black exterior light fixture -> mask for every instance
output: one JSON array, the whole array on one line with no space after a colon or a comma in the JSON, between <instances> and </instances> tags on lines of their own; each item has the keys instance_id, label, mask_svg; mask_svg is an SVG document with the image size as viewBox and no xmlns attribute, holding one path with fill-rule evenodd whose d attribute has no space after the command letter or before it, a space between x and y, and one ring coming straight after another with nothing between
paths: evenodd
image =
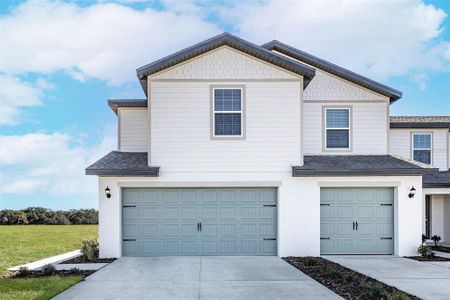
<instances>
[{"instance_id":1,"label":"black exterior light fixture","mask_svg":"<svg viewBox=\"0 0 450 300\"><path fill-rule=\"evenodd\" d=\"M109 187L108 185L105 189L105 194L108 199L111 198L111 192Z\"/></svg>"},{"instance_id":2,"label":"black exterior light fixture","mask_svg":"<svg viewBox=\"0 0 450 300\"><path fill-rule=\"evenodd\" d=\"M414 197L416 193L416 188L415 190L414 186L412 186L408 195L409 198L414 198Z\"/></svg>"}]
</instances>

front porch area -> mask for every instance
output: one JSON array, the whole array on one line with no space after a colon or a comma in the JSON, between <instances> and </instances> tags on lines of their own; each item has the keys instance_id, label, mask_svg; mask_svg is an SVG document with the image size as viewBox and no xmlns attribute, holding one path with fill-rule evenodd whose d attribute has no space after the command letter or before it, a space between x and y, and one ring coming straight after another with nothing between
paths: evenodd
<instances>
[{"instance_id":1,"label":"front porch area","mask_svg":"<svg viewBox=\"0 0 450 300\"><path fill-rule=\"evenodd\" d=\"M424 189L424 225L424 233L427 238L427 242L432 242L431 239L432 236L437 235L441 237L440 243L438 244L443 245L450 246L450 188L447 194L446 191L441 191L441 193L438 191L429 191L428 189Z\"/></svg>"}]
</instances>

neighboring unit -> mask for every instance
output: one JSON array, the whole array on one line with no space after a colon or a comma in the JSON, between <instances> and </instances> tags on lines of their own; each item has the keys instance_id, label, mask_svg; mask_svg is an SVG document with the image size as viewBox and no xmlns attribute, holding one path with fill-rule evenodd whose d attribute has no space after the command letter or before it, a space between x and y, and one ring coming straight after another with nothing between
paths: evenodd
<instances>
[{"instance_id":1,"label":"neighboring unit","mask_svg":"<svg viewBox=\"0 0 450 300\"><path fill-rule=\"evenodd\" d=\"M450 174L449 170L450 166L450 116L440 116L436 117L424 116L392 116L390 125L391 129L390 134L390 150L391 154L399 155L424 164L439 168L439 172L423 175L423 196L424 200L423 205L423 232L429 240L434 235L438 235L442 238L441 242L450 244ZM450 101L448 105L450 111Z\"/></svg>"},{"instance_id":2,"label":"neighboring unit","mask_svg":"<svg viewBox=\"0 0 450 300\"><path fill-rule=\"evenodd\" d=\"M113 151L86 169L86 175L99 175L100 253L102 257L182 255L243 255L316 256L322 254L368 254L413 255L421 241L423 206L422 178L441 175L435 167L415 162L408 155L398 154L402 145L396 146L390 127L389 106L402 96L398 91L276 41L258 46L229 34L224 33L138 69L137 74L146 95L145 99L109 99L109 105L118 116L118 151ZM437 152L428 157L427 138L420 136L412 153L414 159L436 162L445 160Z\"/></svg>"}]
</instances>

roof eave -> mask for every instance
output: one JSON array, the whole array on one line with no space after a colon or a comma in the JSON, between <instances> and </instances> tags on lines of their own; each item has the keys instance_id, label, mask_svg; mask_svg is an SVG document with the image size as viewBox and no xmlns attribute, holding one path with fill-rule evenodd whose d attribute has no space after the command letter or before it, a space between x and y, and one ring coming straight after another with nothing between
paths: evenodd
<instances>
[{"instance_id":1,"label":"roof eave","mask_svg":"<svg viewBox=\"0 0 450 300\"><path fill-rule=\"evenodd\" d=\"M151 75L210 51L222 46L228 46L240 51L297 74L304 77L304 89L315 75L315 69L300 63L295 62L285 57L272 52L264 48L241 39L228 33L223 33L221 34L182 50L137 69L137 76L146 94L147 94L147 77Z\"/></svg>"},{"instance_id":2,"label":"roof eave","mask_svg":"<svg viewBox=\"0 0 450 300\"><path fill-rule=\"evenodd\" d=\"M149 177L158 177L159 175L159 167L152 167L148 170L127 170L105 169L93 169L87 168L85 169L85 173L86 175L107 176L118 176L122 177L126 176Z\"/></svg>"},{"instance_id":3,"label":"roof eave","mask_svg":"<svg viewBox=\"0 0 450 300\"><path fill-rule=\"evenodd\" d=\"M380 169L378 170L372 170L368 169L364 170L311 170L299 169L302 167L296 167L294 166L292 170L292 177L335 177L358 176L422 176L424 172L423 169L407 169L385 170Z\"/></svg>"},{"instance_id":4,"label":"roof eave","mask_svg":"<svg viewBox=\"0 0 450 300\"><path fill-rule=\"evenodd\" d=\"M305 60L305 56L310 61L306 63L323 70L331 73L344 79L359 85L389 98L391 104L398 100L402 97L402 92L375 81L346 69L314 56L293 47L275 40L262 45L260 46L269 50L274 50L301 61Z\"/></svg>"}]
</instances>

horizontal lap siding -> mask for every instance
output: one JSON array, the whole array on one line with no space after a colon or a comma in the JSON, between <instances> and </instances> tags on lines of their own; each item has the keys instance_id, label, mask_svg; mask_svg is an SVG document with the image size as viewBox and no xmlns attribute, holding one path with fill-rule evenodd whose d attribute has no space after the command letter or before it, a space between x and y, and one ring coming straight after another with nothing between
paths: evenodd
<instances>
[{"instance_id":1,"label":"horizontal lap siding","mask_svg":"<svg viewBox=\"0 0 450 300\"><path fill-rule=\"evenodd\" d=\"M342 101L338 103L334 102L324 103L304 103L304 147L305 155L338 153L343 155L348 154L356 155L361 154L370 154L374 155L381 154L387 154L387 103L354 103ZM337 106L341 105L344 107L352 106L352 151L344 152L336 152L328 151L324 152L322 149L322 141L324 133L322 114L323 106Z\"/></svg>"},{"instance_id":2,"label":"horizontal lap siding","mask_svg":"<svg viewBox=\"0 0 450 300\"><path fill-rule=\"evenodd\" d=\"M126 152L148 152L148 114L146 109L119 109L119 150Z\"/></svg>"},{"instance_id":3,"label":"horizontal lap siding","mask_svg":"<svg viewBox=\"0 0 450 300\"><path fill-rule=\"evenodd\" d=\"M412 144L411 146L412 133L419 133L421 132L432 133L432 162L433 166L439 168L441 171L448 170L449 166L449 152L448 129L391 129L390 134L390 154L402 156L406 158L412 159Z\"/></svg>"},{"instance_id":4,"label":"horizontal lap siding","mask_svg":"<svg viewBox=\"0 0 450 300\"><path fill-rule=\"evenodd\" d=\"M246 95L246 138L242 140L210 140L210 85L224 84L233 85L229 83L211 82L151 82L151 164L165 167L164 172L221 171L277 171L288 172L291 164L300 162L300 82L274 82L238 82L239 85L245 85Z\"/></svg>"}]
</instances>

